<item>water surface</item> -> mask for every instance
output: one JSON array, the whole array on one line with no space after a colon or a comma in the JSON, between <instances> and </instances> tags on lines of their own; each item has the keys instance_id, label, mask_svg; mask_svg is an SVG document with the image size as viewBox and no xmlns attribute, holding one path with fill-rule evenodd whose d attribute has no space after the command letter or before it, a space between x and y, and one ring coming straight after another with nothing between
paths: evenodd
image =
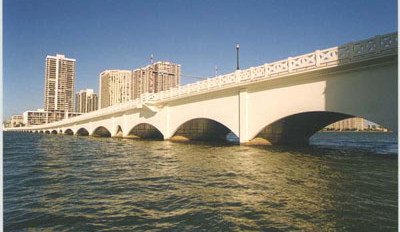
<instances>
[{"instance_id":1,"label":"water surface","mask_svg":"<svg viewBox=\"0 0 400 232\"><path fill-rule=\"evenodd\" d=\"M119 139L19 133L4 133L4 225L6 231L50 230L55 231L297 231L397 231L397 136L387 133L320 133L312 137L310 147L295 148L279 147L251 147L234 145L202 144L183 144L164 141L139 141Z\"/></svg>"}]
</instances>

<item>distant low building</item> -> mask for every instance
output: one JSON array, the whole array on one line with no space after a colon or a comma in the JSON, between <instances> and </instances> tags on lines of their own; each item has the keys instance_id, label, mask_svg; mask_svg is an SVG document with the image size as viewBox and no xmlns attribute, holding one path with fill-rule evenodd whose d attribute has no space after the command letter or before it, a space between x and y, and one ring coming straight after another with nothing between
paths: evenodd
<instances>
[{"instance_id":1,"label":"distant low building","mask_svg":"<svg viewBox=\"0 0 400 232\"><path fill-rule=\"evenodd\" d=\"M11 127L20 127L24 125L23 116L24 115L12 115L11 120Z\"/></svg>"},{"instance_id":2,"label":"distant low building","mask_svg":"<svg viewBox=\"0 0 400 232\"><path fill-rule=\"evenodd\" d=\"M6 128L12 127L11 126L11 121L10 120L7 120L3 121L3 129Z\"/></svg>"},{"instance_id":3,"label":"distant low building","mask_svg":"<svg viewBox=\"0 0 400 232\"><path fill-rule=\"evenodd\" d=\"M47 122L48 118L48 116L47 111L44 111L44 109L39 109L35 111L29 110L24 112L23 115L24 124L27 126L38 125L44 124Z\"/></svg>"},{"instance_id":4,"label":"distant low building","mask_svg":"<svg viewBox=\"0 0 400 232\"><path fill-rule=\"evenodd\" d=\"M73 117L80 115L80 113L70 112L62 110L56 110L46 111L43 109L39 109L35 111L28 110L30 111L25 111L23 114L23 121L26 126L41 125L41 124L50 123Z\"/></svg>"},{"instance_id":5,"label":"distant low building","mask_svg":"<svg viewBox=\"0 0 400 232\"><path fill-rule=\"evenodd\" d=\"M355 118L351 118L339 121L329 125L326 127L324 127L328 130L344 131L345 130L354 130L361 131L365 130L366 126L365 119L361 118L353 117Z\"/></svg>"},{"instance_id":6,"label":"distant low building","mask_svg":"<svg viewBox=\"0 0 400 232\"><path fill-rule=\"evenodd\" d=\"M375 124L369 124L366 129L370 131L380 131L385 132L389 131L388 129L383 127L383 126Z\"/></svg>"}]
</instances>

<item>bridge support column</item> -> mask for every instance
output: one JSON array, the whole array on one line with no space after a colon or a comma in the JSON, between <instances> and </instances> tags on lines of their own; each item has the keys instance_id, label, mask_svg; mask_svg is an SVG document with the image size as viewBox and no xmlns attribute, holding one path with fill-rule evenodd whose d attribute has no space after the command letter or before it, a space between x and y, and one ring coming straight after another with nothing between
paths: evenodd
<instances>
[{"instance_id":1,"label":"bridge support column","mask_svg":"<svg viewBox=\"0 0 400 232\"><path fill-rule=\"evenodd\" d=\"M128 128L127 116L125 113L123 116L123 125L122 130L123 134L122 132L123 137L127 136L129 133L129 129L131 128Z\"/></svg>"},{"instance_id":2,"label":"bridge support column","mask_svg":"<svg viewBox=\"0 0 400 232\"><path fill-rule=\"evenodd\" d=\"M130 136L129 135L132 124L133 123L128 123L128 120L126 115L124 115L123 118L123 122L124 128L122 128L123 132L122 130L123 133L122 134L123 136L121 137L126 138L130 138Z\"/></svg>"},{"instance_id":3,"label":"bridge support column","mask_svg":"<svg viewBox=\"0 0 400 232\"><path fill-rule=\"evenodd\" d=\"M167 105L165 106L166 112L166 118L167 116L166 123L165 132L163 134L165 140L170 139L173 135L170 134L170 110L169 105Z\"/></svg>"},{"instance_id":4,"label":"bridge support column","mask_svg":"<svg viewBox=\"0 0 400 232\"><path fill-rule=\"evenodd\" d=\"M115 136L117 132L115 120L115 117L112 117L112 119L111 123L112 121L111 125L112 125L110 129L111 136Z\"/></svg>"},{"instance_id":5,"label":"bridge support column","mask_svg":"<svg viewBox=\"0 0 400 232\"><path fill-rule=\"evenodd\" d=\"M93 123L91 120L89 123L89 128L88 129L89 135L93 135L92 134L90 134L94 132Z\"/></svg>"},{"instance_id":6,"label":"bridge support column","mask_svg":"<svg viewBox=\"0 0 400 232\"><path fill-rule=\"evenodd\" d=\"M248 132L248 94L247 89L241 89L239 93L239 139L240 143L244 143L249 141Z\"/></svg>"}]
</instances>

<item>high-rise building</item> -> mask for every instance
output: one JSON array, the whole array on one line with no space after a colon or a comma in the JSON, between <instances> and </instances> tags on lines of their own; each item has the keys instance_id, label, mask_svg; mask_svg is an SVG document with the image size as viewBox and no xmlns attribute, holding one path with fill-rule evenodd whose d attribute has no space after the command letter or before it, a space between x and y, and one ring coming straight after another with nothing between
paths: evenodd
<instances>
[{"instance_id":1,"label":"high-rise building","mask_svg":"<svg viewBox=\"0 0 400 232\"><path fill-rule=\"evenodd\" d=\"M154 71L153 69L155 80L154 88L156 93L162 91L166 91L174 87L176 87L180 85L180 66L179 64L175 64L168 62L156 62L154 65Z\"/></svg>"},{"instance_id":2,"label":"high-rise building","mask_svg":"<svg viewBox=\"0 0 400 232\"><path fill-rule=\"evenodd\" d=\"M142 68L136 69L132 71L124 70L108 70L104 71L100 74L99 101L99 108L104 108L109 106L126 102L140 97L142 93L156 93L167 90L180 85L180 65L167 62L157 62Z\"/></svg>"},{"instance_id":3,"label":"high-rise building","mask_svg":"<svg viewBox=\"0 0 400 232\"><path fill-rule=\"evenodd\" d=\"M99 99L100 105L99 103L99 108L103 108L117 104L123 103L133 99L134 85L132 75L132 71L128 70L107 70L100 73Z\"/></svg>"},{"instance_id":4,"label":"high-rise building","mask_svg":"<svg viewBox=\"0 0 400 232\"><path fill-rule=\"evenodd\" d=\"M365 124L366 126L365 119L361 118L354 117L354 118L345 119L334 123L329 125L326 127L327 129L343 131L341 130L358 130L360 131L365 129Z\"/></svg>"},{"instance_id":5,"label":"high-rise building","mask_svg":"<svg viewBox=\"0 0 400 232\"><path fill-rule=\"evenodd\" d=\"M47 56L46 59L45 82L45 110L50 111L59 110L72 112L73 110L74 87L75 75L75 59L65 58L64 55L57 54L56 56Z\"/></svg>"},{"instance_id":6,"label":"high-rise building","mask_svg":"<svg viewBox=\"0 0 400 232\"><path fill-rule=\"evenodd\" d=\"M141 93L150 92L154 92L154 81L153 72L147 67L143 68L141 68L133 70L132 75L133 73L134 85L134 94L133 99L140 98Z\"/></svg>"},{"instance_id":7,"label":"high-rise building","mask_svg":"<svg viewBox=\"0 0 400 232\"><path fill-rule=\"evenodd\" d=\"M87 96L87 112L89 112L96 111L98 108L98 98L97 94L94 94Z\"/></svg>"},{"instance_id":8,"label":"high-rise building","mask_svg":"<svg viewBox=\"0 0 400 232\"><path fill-rule=\"evenodd\" d=\"M157 62L142 68L133 70L134 88L134 99L139 98L142 93L156 93L168 90L172 88L180 85L180 65L167 62Z\"/></svg>"},{"instance_id":9,"label":"high-rise building","mask_svg":"<svg viewBox=\"0 0 400 232\"><path fill-rule=\"evenodd\" d=\"M75 94L75 112L80 113L86 113L97 110L98 104L98 98L96 94L94 93L93 89L88 89L84 90L81 90Z\"/></svg>"}]
</instances>

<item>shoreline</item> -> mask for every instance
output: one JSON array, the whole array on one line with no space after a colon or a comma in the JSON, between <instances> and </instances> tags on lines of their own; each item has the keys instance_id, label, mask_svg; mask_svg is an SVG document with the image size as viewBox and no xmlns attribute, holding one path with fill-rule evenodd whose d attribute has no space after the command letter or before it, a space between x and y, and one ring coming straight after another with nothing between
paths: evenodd
<instances>
[{"instance_id":1,"label":"shoreline","mask_svg":"<svg viewBox=\"0 0 400 232\"><path fill-rule=\"evenodd\" d=\"M334 132L341 133L394 133L391 131L319 131L316 133L330 133Z\"/></svg>"}]
</instances>

